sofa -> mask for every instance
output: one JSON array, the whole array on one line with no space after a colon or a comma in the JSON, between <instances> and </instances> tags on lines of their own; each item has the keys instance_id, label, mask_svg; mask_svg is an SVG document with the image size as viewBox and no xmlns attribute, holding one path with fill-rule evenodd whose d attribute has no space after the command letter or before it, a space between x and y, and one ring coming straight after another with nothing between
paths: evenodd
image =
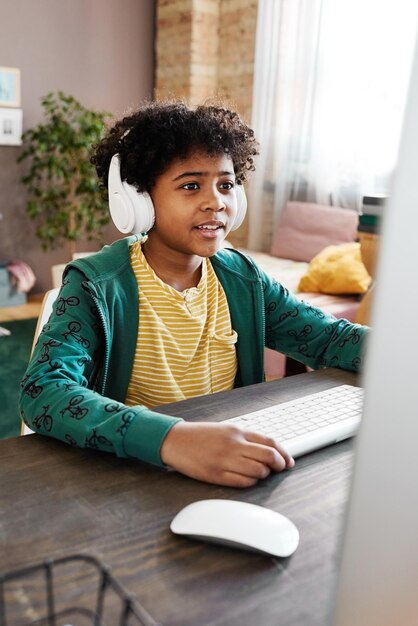
<instances>
[{"instance_id":1,"label":"sofa","mask_svg":"<svg viewBox=\"0 0 418 626\"><path fill-rule=\"evenodd\" d=\"M358 294L349 294L339 295L317 292L299 292L298 288L301 277L305 275L313 258L328 246L355 242L357 238L358 213L349 209L303 202L288 202L283 210L269 253L256 252L246 249L242 251L251 256L262 269L296 294L298 298L322 309L338 318L344 318L355 323L362 296ZM286 356L265 347L265 371L267 379L282 378L286 372Z\"/></svg>"}]
</instances>

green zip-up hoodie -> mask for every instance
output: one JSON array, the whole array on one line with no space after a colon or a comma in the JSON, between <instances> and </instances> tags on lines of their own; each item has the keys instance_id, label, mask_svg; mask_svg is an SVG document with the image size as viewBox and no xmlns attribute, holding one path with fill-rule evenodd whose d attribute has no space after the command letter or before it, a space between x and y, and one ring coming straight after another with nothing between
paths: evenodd
<instances>
[{"instance_id":1,"label":"green zip-up hoodie","mask_svg":"<svg viewBox=\"0 0 418 626\"><path fill-rule=\"evenodd\" d=\"M161 445L168 431L180 419L161 414L143 406L127 407L124 403L131 374L136 345L139 316L137 283L130 263L129 246L139 238L133 236L117 241L96 254L70 263L64 272L63 284L51 316L40 335L26 373L21 383L20 404L21 415L27 425L34 430L80 447L88 447L112 452L121 457L132 457L163 466L160 456ZM233 328L238 333L237 350L238 367L235 388L264 381L263 354L265 345L291 356L315 369L330 366L357 371L361 364L361 351L366 328L333 317L299 300L285 288L262 272L250 258L233 249L223 249L210 259L226 294Z\"/></svg>"}]
</instances>

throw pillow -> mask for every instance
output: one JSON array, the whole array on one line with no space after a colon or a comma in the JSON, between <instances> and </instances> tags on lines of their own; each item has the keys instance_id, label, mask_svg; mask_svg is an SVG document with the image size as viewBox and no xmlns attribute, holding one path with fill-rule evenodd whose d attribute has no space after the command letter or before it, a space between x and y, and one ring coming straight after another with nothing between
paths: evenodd
<instances>
[{"instance_id":1,"label":"throw pillow","mask_svg":"<svg viewBox=\"0 0 418 626\"><path fill-rule=\"evenodd\" d=\"M359 243L355 242L336 246L328 246L312 259L306 273L300 280L298 290L302 292L317 292L329 294L361 294L366 292L372 281L362 261Z\"/></svg>"}]
</instances>

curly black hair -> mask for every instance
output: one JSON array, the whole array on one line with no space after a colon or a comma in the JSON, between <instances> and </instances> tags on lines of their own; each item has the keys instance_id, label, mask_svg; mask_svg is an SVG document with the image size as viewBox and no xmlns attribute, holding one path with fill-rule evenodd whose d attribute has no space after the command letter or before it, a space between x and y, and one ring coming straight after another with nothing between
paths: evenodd
<instances>
[{"instance_id":1,"label":"curly black hair","mask_svg":"<svg viewBox=\"0 0 418 626\"><path fill-rule=\"evenodd\" d=\"M154 102L146 104L136 111L117 122L110 130L106 137L96 146L91 161L95 166L102 188L106 190L110 163L112 156L119 153L121 162L121 177L140 191L151 191L157 179L170 165L177 158L184 159L198 151L203 151L210 155L227 154L232 159L237 182L241 185L246 179L247 173L255 169L254 158L258 153L258 143L254 135L254 131L241 120L238 114L222 106L201 105L191 109L183 101Z\"/></svg>"}]
</instances>

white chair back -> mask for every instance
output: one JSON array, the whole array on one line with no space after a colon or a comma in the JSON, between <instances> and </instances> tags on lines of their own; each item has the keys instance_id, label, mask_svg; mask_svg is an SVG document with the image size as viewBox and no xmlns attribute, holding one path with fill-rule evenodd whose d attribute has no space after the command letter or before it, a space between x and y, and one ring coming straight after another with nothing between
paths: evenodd
<instances>
[{"instance_id":1,"label":"white chair back","mask_svg":"<svg viewBox=\"0 0 418 626\"><path fill-rule=\"evenodd\" d=\"M46 292L43 299L40 312L35 330L31 352L32 353L37 340L41 332L43 327L47 322L52 312L53 305L58 296L60 288L55 288ZM29 427L25 425L22 420L22 425L21 434L23 435L32 434L33 432Z\"/></svg>"},{"instance_id":2,"label":"white chair back","mask_svg":"<svg viewBox=\"0 0 418 626\"><path fill-rule=\"evenodd\" d=\"M45 293L41 306L41 308L36 327L33 342L32 348L31 352L33 352L34 347L43 327L47 322L52 312L53 305L58 296L60 288L53 288Z\"/></svg>"}]
</instances>

